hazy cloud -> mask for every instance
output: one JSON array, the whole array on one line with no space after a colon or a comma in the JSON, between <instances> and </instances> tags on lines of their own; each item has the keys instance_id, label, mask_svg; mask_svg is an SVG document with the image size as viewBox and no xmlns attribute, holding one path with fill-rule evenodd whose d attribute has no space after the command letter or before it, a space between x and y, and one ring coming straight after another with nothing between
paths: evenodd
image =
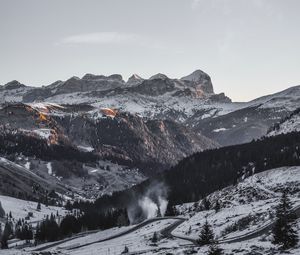
<instances>
[{"instance_id":1,"label":"hazy cloud","mask_svg":"<svg viewBox=\"0 0 300 255\"><path fill-rule=\"evenodd\" d=\"M144 39L140 36L135 34L129 34L114 32L98 32L96 33L88 33L84 34L72 35L64 38L59 42L62 44L116 44L133 43L140 42Z\"/></svg>"},{"instance_id":2,"label":"hazy cloud","mask_svg":"<svg viewBox=\"0 0 300 255\"><path fill-rule=\"evenodd\" d=\"M170 42L166 42L160 38L155 38L145 35L136 34L132 33L108 32L97 32L93 33L89 33L73 35L63 38L58 42L54 45L116 45L121 46L128 45L140 47L162 51L167 52L171 52L175 54L178 53L183 53L183 48L170 44Z\"/></svg>"}]
</instances>

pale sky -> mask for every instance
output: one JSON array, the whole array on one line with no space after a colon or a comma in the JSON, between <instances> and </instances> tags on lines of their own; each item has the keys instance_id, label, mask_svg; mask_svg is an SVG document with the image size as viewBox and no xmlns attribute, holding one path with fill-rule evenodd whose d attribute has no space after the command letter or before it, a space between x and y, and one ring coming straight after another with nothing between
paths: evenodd
<instances>
[{"instance_id":1,"label":"pale sky","mask_svg":"<svg viewBox=\"0 0 300 255\"><path fill-rule=\"evenodd\" d=\"M216 92L224 92L235 101L244 101L300 84L300 0L294 0L89 0L0 0L0 85L15 79L27 85L39 86L49 84L57 80L65 80L74 75L80 77L87 73L102 74L107 75L120 72L126 80L131 74L136 73L145 78L159 72L164 73L172 78L179 78L190 73L196 69L201 69L211 76Z\"/></svg>"}]
</instances>

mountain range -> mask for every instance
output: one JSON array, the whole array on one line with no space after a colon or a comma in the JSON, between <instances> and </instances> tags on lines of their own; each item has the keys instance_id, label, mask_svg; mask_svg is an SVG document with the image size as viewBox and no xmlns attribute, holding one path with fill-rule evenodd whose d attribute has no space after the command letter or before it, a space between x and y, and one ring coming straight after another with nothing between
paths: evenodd
<instances>
[{"instance_id":1,"label":"mountain range","mask_svg":"<svg viewBox=\"0 0 300 255\"><path fill-rule=\"evenodd\" d=\"M114 74L110 76L87 74L81 78L73 77L65 81L57 81L47 86L35 87L25 85L17 81L12 81L0 87L0 129L1 155L15 163L27 168L46 179L52 177L54 188L61 184L64 190L68 184L70 194L75 193L79 196L93 197L129 187L174 165L180 160L196 152L231 145L245 143L265 136L276 123L291 115L300 105L300 86L292 87L281 92L266 96L247 102L233 102L223 93L215 94L210 76L201 70L197 70L181 78L170 78L160 72L146 80L135 73L125 82L120 74ZM113 169L108 175L107 169ZM75 189L79 185L81 189Z\"/></svg>"},{"instance_id":2,"label":"mountain range","mask_svg":"<svg viewBox=\"0 0 300 255\"><path fill-rule=\"evenodd\" d=\"M300 104L300 86L292 87L281 92L259 98L249 102L235 103L223 93L215 94L210 76L201 70L197 70L190 74L179 79L170 78L163 74L156 74L148 79L144 79L137 75L132 75L126 83L120 74L115 74L110 76L87 74L81 78L73 77L65 81L58 81L46 86L38 87L27 86L17 81L10 82L0 87L0 102L6 103L13 102L32 103L41 102L45 103L49 102L64 105L84 104L95 109L107 108L138 115L143 118L151 119L170 120L190 128L194 132L203 134L221 145L229 145L247 142L265 135L269 127L296 109Z\"/></svg>"}]
</instances>

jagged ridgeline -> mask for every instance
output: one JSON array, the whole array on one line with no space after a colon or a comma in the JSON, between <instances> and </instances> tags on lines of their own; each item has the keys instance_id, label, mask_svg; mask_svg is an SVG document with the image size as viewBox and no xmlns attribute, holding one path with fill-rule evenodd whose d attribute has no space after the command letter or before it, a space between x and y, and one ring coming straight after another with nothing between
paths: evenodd
<instances>
[{"instance_id":1,"label":"jagged ridgeline","mask_svg":"<svg viewBox=\"0 0 300 255\"><path fill-rule=\"evenodd\" d=\"M152 182L160 181L164 183L168 189L168 200L170 204L178 204L197 200L212 192L236 183L240 180L255 173L256 173L279 167L300 165L300 132L296 132L288 134L265 138L245 144L226 147L197 153L180 161L177 165L161 175L157 176L154 180L148 180L126 191L114 193L112 196L105 196L99 199L92 205L76 203L75 206L79 207L85 210L93 209L117 207L121 208L127 205L132 201L137 201L137 197L142 197L148 189Z\"/></svg>"}]
</instances>

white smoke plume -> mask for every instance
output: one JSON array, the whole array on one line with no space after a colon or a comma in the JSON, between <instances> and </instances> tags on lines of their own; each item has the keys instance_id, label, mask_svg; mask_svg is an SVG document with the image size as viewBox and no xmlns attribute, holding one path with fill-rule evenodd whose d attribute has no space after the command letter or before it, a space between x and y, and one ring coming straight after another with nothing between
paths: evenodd
<instances>
[{"instance_id":1,"label":"white smoke plume","mask_svg":"<svg viewBox=\"0 0 300 255\"><path fill-rule=\"evenodd\" d=\"M160 182L153 182L148 188L145 193L138 197L136 201L128 208L128 214L130 221L132 224L143 220L161 216L164 216L167 208L168 202L167 197L168 191L164 183Z\"/></svg>"}]
</instances>

